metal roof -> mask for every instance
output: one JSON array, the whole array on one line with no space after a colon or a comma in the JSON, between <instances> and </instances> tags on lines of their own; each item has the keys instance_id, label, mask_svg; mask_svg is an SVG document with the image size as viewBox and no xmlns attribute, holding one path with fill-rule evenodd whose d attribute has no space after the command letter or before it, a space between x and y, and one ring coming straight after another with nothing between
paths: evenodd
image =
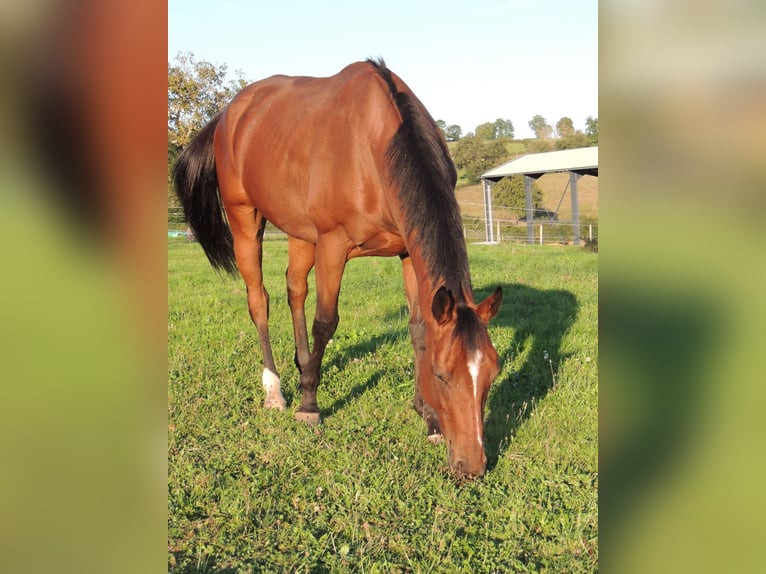
<instances>
[{"instance_id":1,"label":"metal roof","mask_svg":"<svg viewBox=\"0 0 766 574\"><path fill-rule=\"evenodd\" d=\"M548 152L527 154L497 167L484 173L480 178L485 180L497 181L507 176L521 174L536 178L546 173L559 172L572 172L584 175L591 175L598 176L598 146Z\"/></svg>"}]
</instances>

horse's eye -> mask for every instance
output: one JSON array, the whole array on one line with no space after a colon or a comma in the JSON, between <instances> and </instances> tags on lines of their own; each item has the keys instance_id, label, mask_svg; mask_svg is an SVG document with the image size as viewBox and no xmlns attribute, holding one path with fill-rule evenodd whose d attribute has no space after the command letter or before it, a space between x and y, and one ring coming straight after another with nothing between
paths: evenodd
<instances>
[{"instance_id":1,"label":"horse's eye","mask_svg":"<svg viewBox=\"0 0 766 574\"><path fill-rule=\"evenodd\" d=\"M434 372L434 375L439 382L446 385L449 381L448 382L448 377L442 373L438 372Z\"/></svg>"}]
</instances>

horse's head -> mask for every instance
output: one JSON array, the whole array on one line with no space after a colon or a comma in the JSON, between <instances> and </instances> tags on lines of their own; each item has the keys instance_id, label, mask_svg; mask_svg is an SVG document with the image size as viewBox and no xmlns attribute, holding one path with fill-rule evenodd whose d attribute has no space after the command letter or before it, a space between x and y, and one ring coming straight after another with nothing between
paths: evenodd
<instances>
[{"instance_id":1,"label":"horse's head","mask_svg":"<svg viewBox=\"0 0 766 574\"><path fill-rule=\"evenodd\" d=\"M458 303L448 288L442 287L436 291L431 307L432 316L427 319L425 352L420 364L419 382L422 397L436 414L447 447L450 470L460 478L483 475L487 461L483 445L484 408L490 386L499 372L498 355L489 338L487 327L488 321L498 313L502 299L502 290L498 287L494 293L478 305L470 303Z\"/></svg>"}]
</instances>

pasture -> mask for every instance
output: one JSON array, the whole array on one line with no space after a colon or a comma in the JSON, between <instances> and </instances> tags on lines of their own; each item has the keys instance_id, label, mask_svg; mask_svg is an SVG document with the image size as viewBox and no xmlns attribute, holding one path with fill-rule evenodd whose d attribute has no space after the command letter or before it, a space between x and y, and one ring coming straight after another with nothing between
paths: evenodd
<instances>
[{"instance_id":1,"label":"pasture","mask_svg":"<svg viewBox=\"0 0 766 574\"><path fill-rule=\"evenodd\" d=\"M447 472L446 448L426 441L426 427L411 405L414 391L413 354L407 329L408 314L398 258L360 258L348 263L340 296L340 325L325 355L318 397L323 423L315 428L295 421L292 414L299 402L290 315L285 290L286 240L270 240L264 244L264 275L270 295L272 343L288 406L286 413L262 409L260 346L248 313L242 280L214 273L197 244L168 239L168 559L170 572L593 572L598 570L598 374L597 255L572 247L468 245L468 252L477 301L501 284L505 298L499 315L490 324L490 335L500 355L502 368L487 401L485 442L489 465L484 478L458 485ZM313 317L313 292L306 303L309 328Z\"/></svg>"}]
</instances>

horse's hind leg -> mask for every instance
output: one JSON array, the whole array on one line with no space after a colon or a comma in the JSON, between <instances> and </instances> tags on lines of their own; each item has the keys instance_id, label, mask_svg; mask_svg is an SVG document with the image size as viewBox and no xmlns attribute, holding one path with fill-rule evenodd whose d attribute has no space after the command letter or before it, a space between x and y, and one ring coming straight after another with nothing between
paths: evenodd
<instances>
[{"instance_id":1,"label":"horse's hind leg","mask_svg":"<svg viewBox=\"0 0 766 574\"><path fill-rule=\"evenodd\" d=\"M284 410L287 405L281 391L281 384L273 358L268 326L269 308L269 296L263 284L262 261L262 244L266 221L259 212L239 213L229 213L229 221L233 236L236 261L247 288L247 298L249 311L258 333L263 357L264 367L262 382L266 395L263 407Z\"/></svg>"},{"instance_id":2,"label":"horse's hind leg","mask_svg":"<svg viewBox=\"0 0 766 574\"><path fill-rule=\"evenodd\" d=\"M308 368L310 357L305 312L305 302L308 290L307 277L314 264L315 256L315 245L295 238L289 237L288 242L288 257L289 261L286 276L288 300L291 311L294 332L295 350L295 363L300 373Z\"/></svg>"}]
</instances>

